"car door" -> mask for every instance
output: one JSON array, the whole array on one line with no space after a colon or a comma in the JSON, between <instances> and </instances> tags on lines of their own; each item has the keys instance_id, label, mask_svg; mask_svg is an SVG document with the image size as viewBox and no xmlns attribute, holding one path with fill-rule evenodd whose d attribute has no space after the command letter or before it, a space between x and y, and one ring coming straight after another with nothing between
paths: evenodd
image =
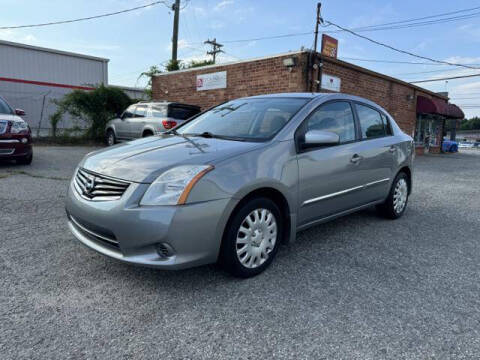
<instances>
[{"instance_id":1,"label":"car door","mask_svg":"<svg viewBox=\"0 0 480 360\"><path fill-rule=\"evenodd\" d=\"M361 204L361 188L364 180L359 172L358 153L360 145L352 104L348 101L339 100L326 103L321 105L313 112L309 116L297 130L296 141L300 141L306 132L310 130L318 130L334 132L340 137L339 145L325 146L303 150L299 150L297 157L299 173L299 202L298 221L299 225L304 225L319 219L351 209Z\"/></svg>"},{"instance_id":2,"label":"car door","mask_svg":"<svg viewBox=\"0 0 480 360\"><path fill-rule=\"evenodd\" d=\"M117 138L122 139L126 139L130 138L130 120L133 118L135 110L135 105L131 105L124 111L120 118L120 121L117 121L115 125L115 130Z\"/></svg>"},{"instance_id":3,"label":"car door","mask_svg":"<svg viewBox=\"0 0 480 360\"><path fill-rule=\"evenodd\" d=\"M145 127L146 120L145 118L147 114L148 106L145 104L138 104L135 109L134 116L130 121L130 137L133 138L137 138L142 137L143 133L144 125Z\"/></svg>"},{"instance_id":4,"label":"car door","mask_svg":"<svg viewBox=\"0 0 480 360\"><path fill-rule=\"evenodd\" d=\"M394 137L387 117L383 112L378 109L363 103L355 102L354 105L361 135L361 148L358 152L360 156L359 167L364 183L364 188L362 192L365 203L371 202L385 198L388 194L394 174L394 158L398 151L395 137Z\"/></svg>"}]
</instances>

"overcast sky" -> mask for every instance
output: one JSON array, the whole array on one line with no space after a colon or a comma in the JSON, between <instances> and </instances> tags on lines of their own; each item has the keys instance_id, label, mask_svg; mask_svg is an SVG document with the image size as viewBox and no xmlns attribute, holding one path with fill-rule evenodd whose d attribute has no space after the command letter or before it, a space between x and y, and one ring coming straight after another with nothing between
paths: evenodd
<instances>
[{"instance_id":1,"label":"overcast sky","mask_svg":"<svg viewBox=\"0 0 480 360\"><path fill-rule=\"evenodd\" d=\"M310 48L313 43L313 34L278 39L238 42L227 41L312 31L315 19L316 1L304 0L182 0L182 9L180 17L179 58L185 60L204 59L207 48L202 41L216 37L217 41L225 44L225 54L219 55L219 61L225 62L298 50L303 46ZM0 30L0 39L88 54L109 58L109 81L113 84L133 86L143 86L146 80L138 80L138 75L152 65L162 65L170 58L173 14L165 5L160 4L138 11L91 21L40 28L31 28L15 30ZM471 18L427 26L361 33L366 36L411 52L437 59L480 66L480 10L470 12ZM322 14L325 19L349 28L367 26L432 15L480 6L480 1L459 0L455 1L419 0L390 1L378 0L364 1L326 0L322 2ZM0 22L2 26L17 25L54 21L89 16L121 10L153 2L153 0L1 0ZM409 81L476 73L480 71L445 66L380 63L346 60L371 69ZM401 61L423 61L375 45L346 33L331 34L339 39L339 57ZM480 77L475 78L426 83L421 85L434 91L448 91L454 103L461 105L480 105ZM468 117L480 114L480 107L476 109L463 109Z\"/></svg>"}]
</instances>

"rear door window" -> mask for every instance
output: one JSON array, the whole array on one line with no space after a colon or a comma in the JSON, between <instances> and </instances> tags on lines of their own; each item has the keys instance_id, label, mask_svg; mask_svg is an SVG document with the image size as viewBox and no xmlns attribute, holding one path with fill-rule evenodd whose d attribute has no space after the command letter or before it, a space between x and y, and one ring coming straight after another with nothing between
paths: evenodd
<instances>
[{"instance_id":1,"label":"rear door window","mask_svg":"<svg viewBox=\"0 0 480 360\"><path fill-rule=\"evenodd\" d=\"M162 118L167 117L167 106L154 105L153 107L152 105L152 116Z\"/></svg>"},{"instance_id":2,"label":"rear door window","mask_svg":"<svg viewBox=\"0 0 480 360\"><path fill-rule=\"evenodd\" d=\"M356 108L360 124L361 131L363 139L368 139L373 138L382 137L386 136L386 132L383 120L380 113L372 108L364 105L356 104Z\"/></svg>"},{"instance_id":3,"label":"rear door window","mask_svg":"<svg viewBox=\"0 0 480 360\"><path fill-rule=\"evenodd\" d=\"M201 111L200 110L196 108L184 107L176 105L170 105L168 108L168 117L174 118L180 120L185 120L199 113Z\"/></svg>"},{"instance_id":4,"label":"rear door window","mask_svg":"<svg viewBox=\"0 0 480 360\"><path fill-rule=\"evenodd\" d=\"M393 135L393 132L389 121L386 115L382 113L381 112L382 122L383 122L386 134L387 135Z\"/></svg>"}]
</instances>

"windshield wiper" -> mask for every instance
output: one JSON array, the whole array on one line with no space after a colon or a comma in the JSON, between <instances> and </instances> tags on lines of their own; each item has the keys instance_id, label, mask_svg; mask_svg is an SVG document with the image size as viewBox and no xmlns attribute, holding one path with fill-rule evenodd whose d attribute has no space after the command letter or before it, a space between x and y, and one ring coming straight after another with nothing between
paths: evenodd
<instances>
[{"instance_id":1,"label":"windshield wiper","mask_svg":"<svg viewBox=\"0 0 480 360\"><path fill-rule=\"evenodd\" d=\"M246 141L246 139L239 137L234 137L222 135L217 135L207 131L198 134L194 133L183 134L183 135L200 137L207 138L215 138L224 140L239 141Z\"/></svg>"}]
</instances>

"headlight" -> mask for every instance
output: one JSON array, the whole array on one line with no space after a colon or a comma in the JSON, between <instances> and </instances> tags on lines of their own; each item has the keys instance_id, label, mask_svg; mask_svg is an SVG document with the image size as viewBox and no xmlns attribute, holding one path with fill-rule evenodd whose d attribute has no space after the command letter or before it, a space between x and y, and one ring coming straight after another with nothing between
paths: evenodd
<instances>
[{"instance_id":1,"label":"headlight","mask_svg":"<svg viewBox=\"0 0 480 360\"><path fill-rule=\"evenodd\" d=\"M22 121L14 121L11 127L11 128L10 132L13 134L17 134L23 131L29 130L28 129L28 125L26 122Z\"/></svg>"},{"instance_id":2,"label":"headlight","mask_svg":"<svg viewBox=\"0 0 480 360\"><path fill-rule=\"evenodd\" d=\"M168 170L162 174L151 184L141 200L139 205L180 205L185 203L190 192L196 182L201 179L201 177L214 168L212 165L182 165Z\"/></svg>"}]
</instances>

